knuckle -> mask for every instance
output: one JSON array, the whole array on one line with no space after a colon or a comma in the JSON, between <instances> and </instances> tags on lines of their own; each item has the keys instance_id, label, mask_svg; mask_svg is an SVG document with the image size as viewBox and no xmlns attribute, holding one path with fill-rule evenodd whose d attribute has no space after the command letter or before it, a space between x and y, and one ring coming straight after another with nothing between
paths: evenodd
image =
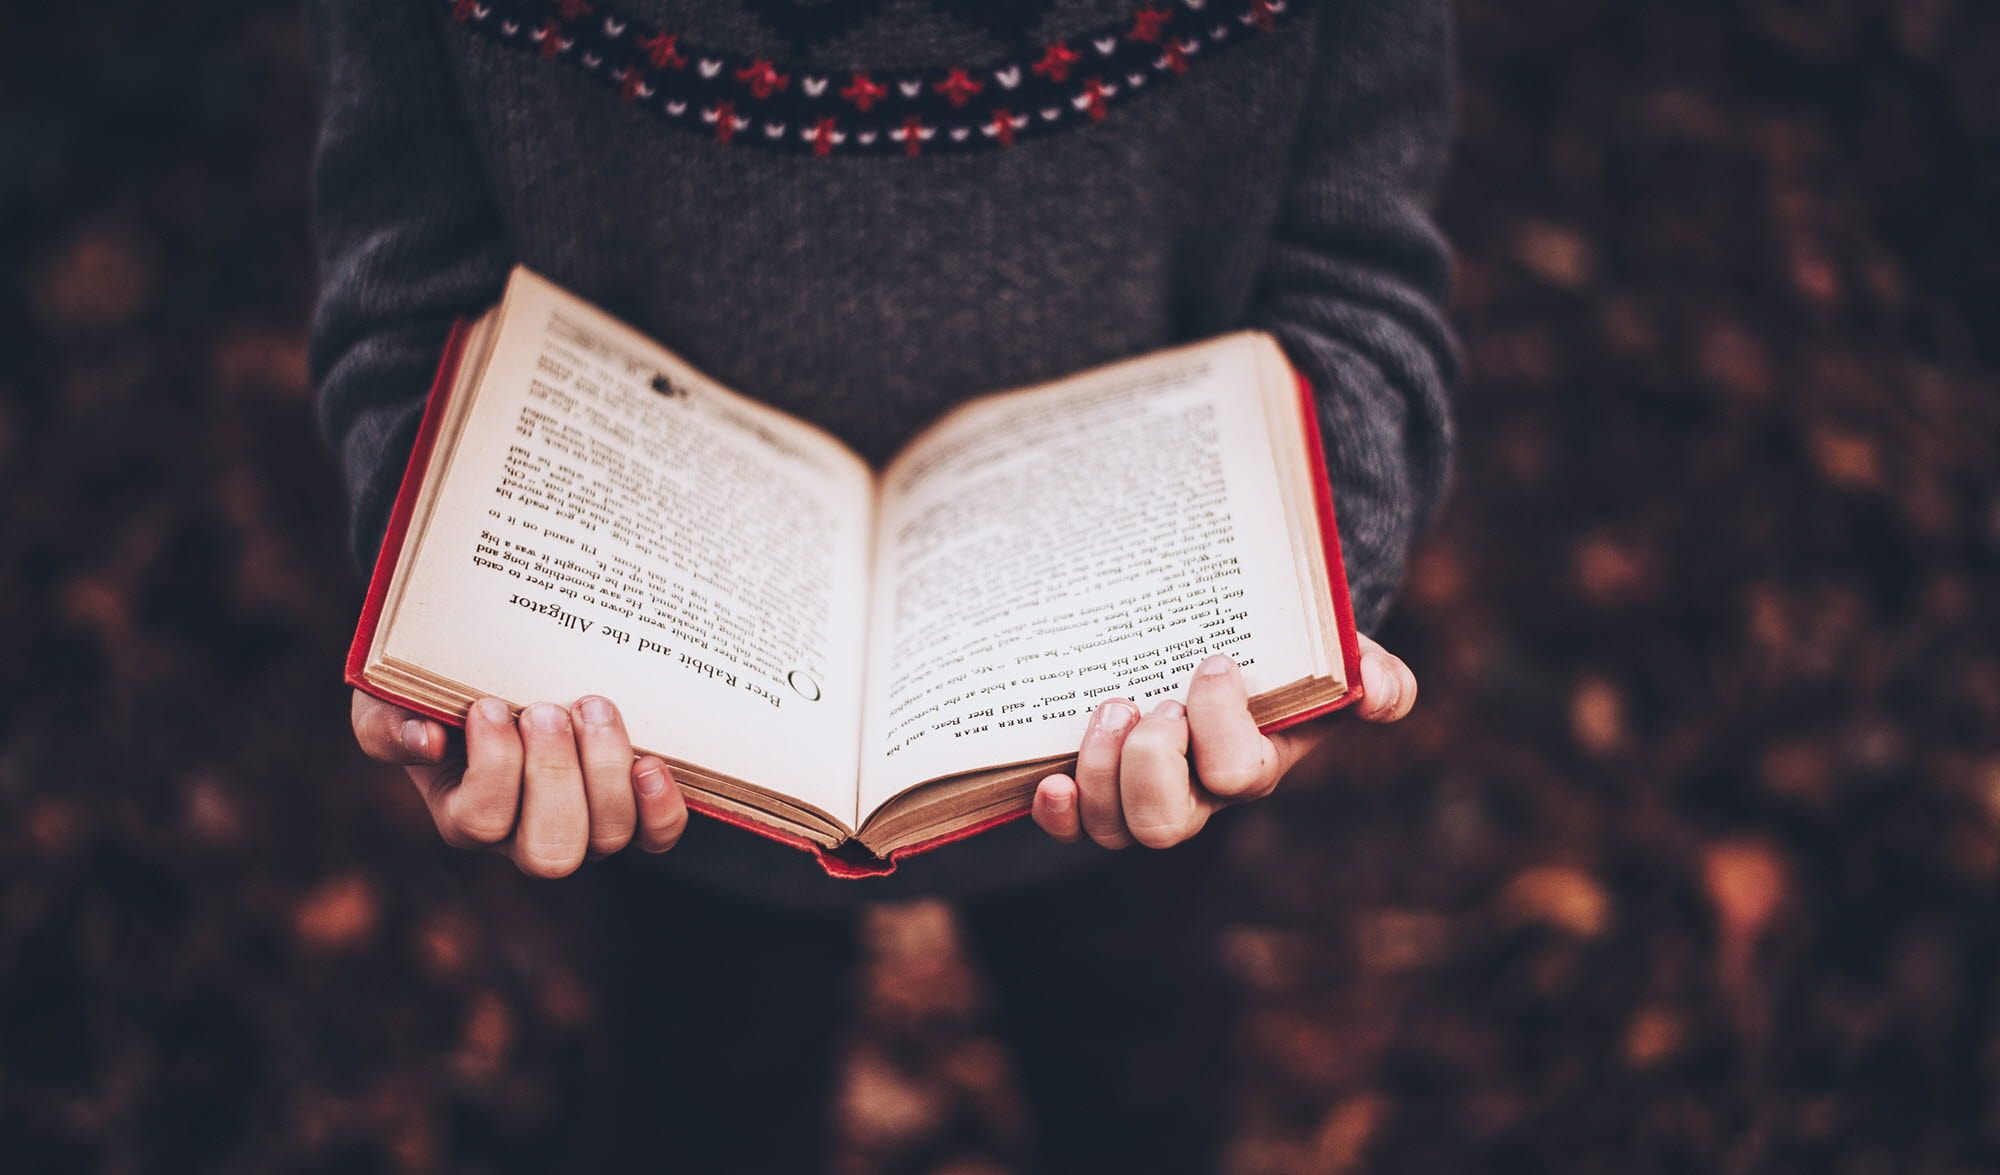
<instances>
[{"instance_id":1,"label":"knuckle","mask_svg":"<svg viewBox=\"0 0 2000 1175\"><path fill-rule=\"evenodd\" d=\"M1137 758L1154 756L1163 746L1156 730L1135 729L1126 739L1122 745L1120 756L1121 761L1130 762Z\"/></svg>"},{"instance_id":2,"label":"knuckle","mask_svg":"<svg viewBox=\"0 0 2000 1175\"><path fill-rule=\"evenodd\" d=\"M1186 754L1176 745L1164 739L1150 737L1144 740L1135 739L1127 743L1123 761L1124 771L1151 776L1171 776L1177 772L1184 776L1186 772Z\"/></svg>"},{"instance_id":3,"label":"knuckle","mask_svg":"<svg viewBox=\"0 0 2000 1175\"><path fill-rule=\"evenodd\" d=\"M1177 813L1162 809L1141 815L1141 820L1127 820L1140 843L1151 849L1170 848L1192 839L1207 824L1208 814L1198 803L1190 802Z\"/></svg>"},{"instance_id":4,"label":"knuckle","mask_svg":"<svg viewBox=\"0 0 2000 1175\"><path fill-rule=\"evenodd\" d=\"M515 810L511 804L473 801L468 793L464 782L450 794L445 806L445 823L451 824L459 834L472 843L486 845L497 843L512 832L515 820Z\"/></svg>"},{"instance_id":5,"label":"knuckle","mask_svg":"<svg viewBox=\"0 0 2000 1175\"><path fill-rule=\"evenodd\" d=\"M606 855L614 854L622 850L631 843L634 833L630 824L593 835L590 841L590 852Z\"/></svg>"},{"instance_id":6,"label":"knuckle","mask_svg":"<svg viewBox=\"0 0 2000 1175\"><path fill-rule=\"evenodd\" d=\"M581 759L581 768L584 776L590 783L593 794L601 794L608 800L615 800L619 797L629 797L632 791L631 782L633 778L632 755L628 754L590 755Z\"/></svg>"},{"instance_id":7,"label":"knuckle","mask_svg":"<svg viewBox=\"0 0 2000 1175\"><path fill-rule=\"evenodd\" d=\"M1202 786L1216 794L1233 796L1250 794L1268 790L1270 781L1268 772L1255 764L1230 763L1201 768L1199 773Z\"/></svg>"},{"instance_id":8,"label":"knuckle","mask_svg":"<svg viewBox=\"0 0 2000 1175\"><path fill-rule=\"evenodd\" d=\"M1186 835L1185 825L1181 822L1145 820L1127 823L1133 838L1141 845L1150 849L1161 849L1171 847L1184 839Z\"/></svg>"},{"instance_id":9,"label":"knuckle","mask_svg":"<svg viewBox=\"0 0 2000 1175\"><path fill-rule=\"evenodd\" d=\"M525 766L525 757L521 739L509 731L488 731L484 736L469 738L467 752L469 761L477 765L475 769L483 773L489 772L519 782Z\"/></svg>"},{"instance_id":10,"label":"knuckle","mask_svg":"<svg viewBox=\"0 0 2000 1175\"><path fill-rule=\"evenodd\" d=\"M1190 684L1185 703L1187 721L1197 724L1209 724L1243 714L1247 707L1247 695L1240 685L1225 679L1196 677Z\"/></svg>"},{"instance_id":11,"label":"knuckle","mask_svg":"<svg viewBox=\"0 0 2000 1175\"><path fill-rule=\"evenodd\" d=\"M686 829L688 819L685 809L681 809L674 815L665 820L649 826L647 830L646 847L649 852L663 852L677 844Z\"/></svg>"},{"instance_id":12,"label":"knuckle","mask_svg":"<svg viewBox=\"0 0 2000 1175\"><path fill-rule=\"evenodd\" d=\"M1171 745L1173 734L1170 724L1156 721L1146 721L1133 728L1126 738L1124 745L1127 755L1134 752L1151 753L1166 749Z\"/></svg>"},{"instance_id":13,"label":"knuckle","mask_svg":"<svg viewBox=\"0 0 2000 1175\"><path fill-rule=\"evenodd\" d=\"M689 811L683 803L674 803L669 807L662 809L657 806L645 816L644 825L649 833L662 833L671 832L676 834L687 825L689 818Z\"/></svg>"},{"instance_id":14,"label":"knuckle","mask_svg":"<svg viewBox=\"0 0 2000 1175\"><path fill-rule=\"evenodd\" d=\"M1264 774L1254 763L1199 763L1202 787L1230 795L1256 787Z\"/></svg>"},{"instance_id":15,"label":"knuckle","mask_svg":"<svg viewBox=\"0 0 2000 1175\"><path fill-rule=\"evenodd\" d=\"M503 841L512 830L512 813L473 812L459 818L453 823L458 835L471 845L490 846Z\"/></svg>"},{"instance_id":16,"label":"knuckle","mask_svg":"<svg viewBox=\"0 0 2000 1175\"><path fill-rule=\"evenodd\" d=\"M1122 743L1113 739L1094 740L1080 750L1076 769L1080 781L1082 773L1100 772L1114 769L1120 756Z\"/></svg>"},{"instance_id":17,"label":"knuckle","mask_svg":"<svg viewBox=\"0 0 2000 1175\"><path fill-rule=\"evenodd\" d=\"M563 747L548 753L538 753L531 747L523 760L521 775L524 786L536 790L543 795L582 796L585 792L585 775L572 747L565 755Z\"/></svg>"},{"instance_id":18,"label":"knuckle","mask_svg":"<svg viewBox=\"0 0 2000 1175\"><path fill-rule=\"evenodd\" d=\"M511 817L503 824L488 820L466 819L453 812L448 804L438 807L435 822L442 839L450 847L467 850L492 848L504 842L513 831Z\"/></svg>"},{"instance_id":19,"label":"knuckle","mask_svg":"<svg viewBox=\"0 0 2000 1175\"><path fill-rule=\"evenodd\" d=\"M542 848L521 847L515 854L516 867L526 875L543 879L555 879L567 876L575 871L582 863L583 856L582 852L560 852Z\"/></svg>"},{"instance_id":20,"label":"knuckle","mask_svg":"<svg viewBox=\"0 0 2000 1175\"><path fill-rule=\"evenodd\" d=\"M516 838L515 851L517 862L525 872L544 877L561 877L575 871L584 860L589 846L588 827L550 827L544 822L539 830L526 824Z\"/></svg>"}]
</instances>

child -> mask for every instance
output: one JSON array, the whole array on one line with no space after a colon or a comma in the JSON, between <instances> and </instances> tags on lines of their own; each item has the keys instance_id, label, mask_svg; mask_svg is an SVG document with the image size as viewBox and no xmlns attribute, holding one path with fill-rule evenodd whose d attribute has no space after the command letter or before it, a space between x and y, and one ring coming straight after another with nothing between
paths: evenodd
<instances>
[{"instance_id":1,"label":"child","mask_svg":"<svg viewBox=\"0 0 2000 1175\"><path fill-rule=\"evenodd\" d=\"M372 562L448 324L496 301L510 265L521 261L621 316L725 383L821 424L878 460L959 399L1243 326L1271 330L1317 390L1359 624L1377 625L1446 476L1454 348L1441 311L1449 259L1426 210L1449 137L1449 33L1439 0L318 0L310 4L323 109L315 182L321 289L312 342L325 426L350 486L356 558ZM441 726L356 693L351 721L367 754L408 768L448 844L497 848L534 876L563 876L600 852L633 927L629 1043L635 1055L619 1125L632 1146L686 1170L806 1170L822 1158L814 1133L767 1126L821 1117L838 1023L838 985L861 902L925 895L953 898L988 976L1042 1132L1040 1168L1206 1170L1215 1163L1230 1005L1199 908L1219 838L1194 836L1218 808L1266 795L1338 719L1267 738L1254 729L1237 667L1221 656L1202 664L1183 703L1101 702L1072 775L1043 780L1025 821L910 861L884 881L833 882L805 856L710 821L690 825L670 772L652 755L635 760L612 698L474 707L459 751ZM1364 640L1365 719L1394 722L1415 702L1416 681L1399 659ZM656 870L629 865L628 843L666 855Z\"/></svg>"}]
</instances>

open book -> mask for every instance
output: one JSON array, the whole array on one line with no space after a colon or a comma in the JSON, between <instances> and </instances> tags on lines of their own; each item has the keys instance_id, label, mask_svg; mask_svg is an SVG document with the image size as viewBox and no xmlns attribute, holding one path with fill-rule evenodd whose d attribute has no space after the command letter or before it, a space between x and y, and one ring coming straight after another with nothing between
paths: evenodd
<instances>
[{"instance_id":1,"label":"open book","mask_svg":"<svg viewBox=\"0 0 2000 1175\"><path fill-rule=\"evenodd\" d=\"M880 472L821 429L717 385L658 344L528 270L516 268L498 307L453 329L412 454L346 668L352 685L420 712L460 724L471 701L494 694L517 706L600 693L619 704L635 746L670 763L693 809L811 849L836 876L888 872L896 859L1025 813L1039 779L1070 764L1098 699L1181 697L1198 661L1220 650L1242 665L1257 721L1273 730L1357 700L1358 656L1311 397L1269 336L1245 332L1129 360L1038 386L971 399L928 427Z\"/></svg>"}]
</instances>

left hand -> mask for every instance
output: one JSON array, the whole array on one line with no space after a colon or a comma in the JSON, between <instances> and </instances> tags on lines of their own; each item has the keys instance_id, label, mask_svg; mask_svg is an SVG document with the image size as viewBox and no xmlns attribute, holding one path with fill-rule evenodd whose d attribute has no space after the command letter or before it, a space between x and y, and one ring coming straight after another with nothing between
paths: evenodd
<instances>
[{"instance_id":1,"label":"left hand","mask_svg":"<svg viewBox=\"0 0 2000 1175\"><path fill-rule=\"evenodd\" d=\"M1084 736L1074 777L1057 773L1040 781L1031 810L1037 825L1056 839L1070 843L1086 836L1104 848L1120 849L1136 841L1147 848L1167 848L1195 836L1219 807L1268 796L1287 772L1331 733L1326 718L1268 736L1259 731L1249 709L1247 691L1237 664L1223 653L1202 661L1191 681L1186 703L1164 700L1142 718L1135 703L1114 697L1098 705ZM1363 635L1361 669L1364 696L1357 709L1363 721L1396 722L1409 713L1418 695L1415 676L1403 661Z\"/></svg>"}]
</instances>

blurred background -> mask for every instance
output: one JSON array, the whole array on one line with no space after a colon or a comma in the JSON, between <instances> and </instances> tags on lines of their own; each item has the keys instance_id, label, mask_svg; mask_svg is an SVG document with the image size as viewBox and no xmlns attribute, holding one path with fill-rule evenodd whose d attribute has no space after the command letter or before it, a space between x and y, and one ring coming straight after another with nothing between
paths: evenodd
<instances>
[{"instance_id":1,"label":"blurred background","mask_svg":"<svg viewBox=\"0 0 2000 1175\"><path fill-rule=\"evenodd\" d=\"M2000 1166L2000 386L2000 11L1984 0L1463 1L1462 145L1442 214L1463 256L1456 312L1469 352L1457 494L1418 558L1385 641L1417 666L1425 700L1399 728L1344 731L1337 769L1243 815L1228 961L1252 987L1233 1171L1976 1171ZM606 928L589 880L531 885L500 860L445 852L408 784L351 749L338 664L360 597L342 553L338 479L313 434L301 338L311 292L304 195L313 118L297 12L274 2L9 4L0 54L0 1143L11 1171L536 1170L568 1151L607 1030L589 952ZM945 908L918 904L874 912L840 1111L845 1169L968 1174L1016 1170L1026 1130L1019 1095Z\"/></svg>"}]
</instances>

